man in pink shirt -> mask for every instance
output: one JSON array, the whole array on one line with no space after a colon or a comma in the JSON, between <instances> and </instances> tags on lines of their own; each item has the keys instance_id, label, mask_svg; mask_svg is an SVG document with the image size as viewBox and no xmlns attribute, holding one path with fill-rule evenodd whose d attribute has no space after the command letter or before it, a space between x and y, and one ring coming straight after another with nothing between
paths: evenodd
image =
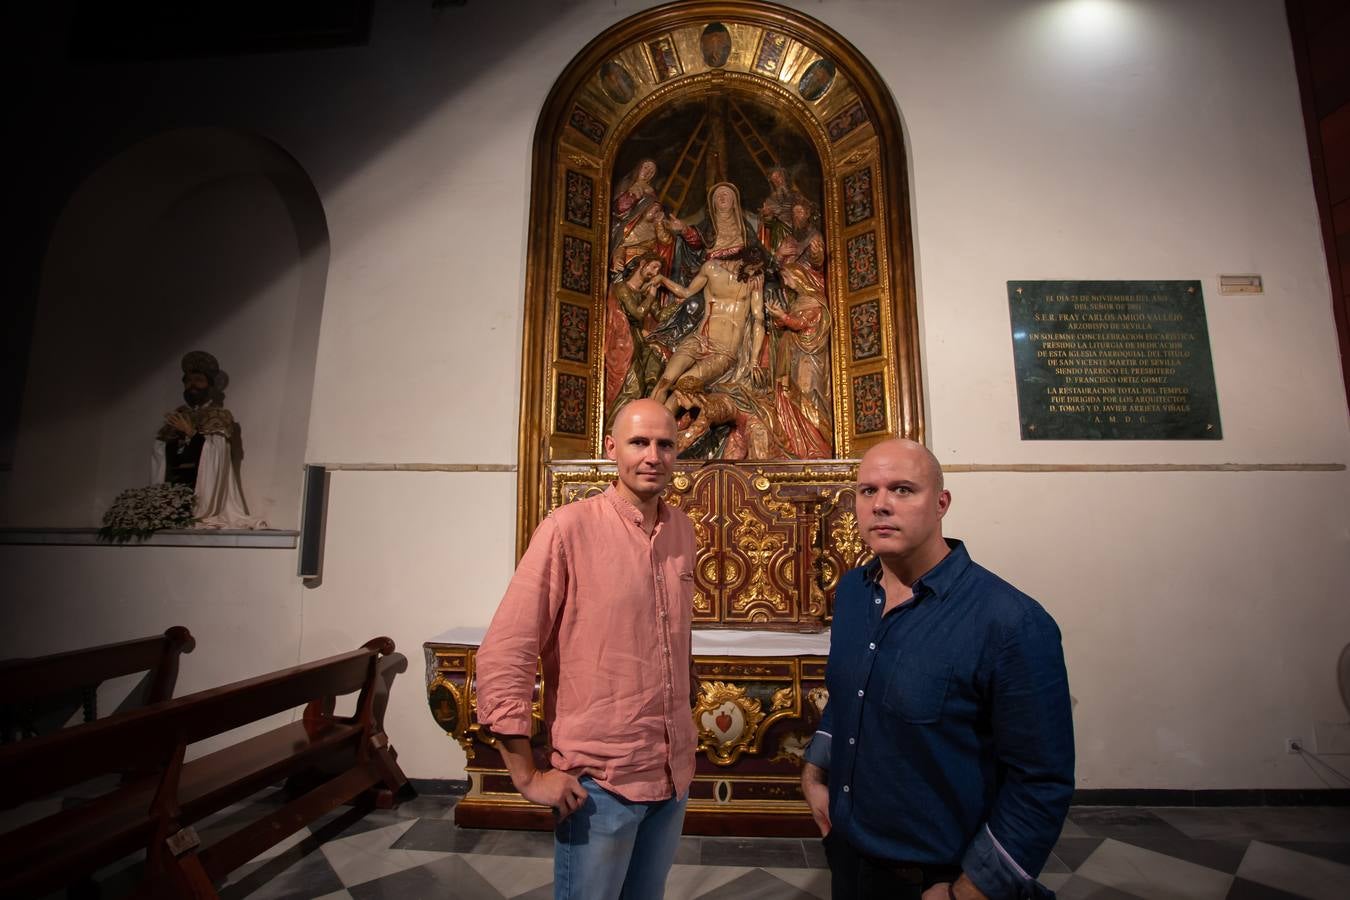
<instances>
[{"instance_id":1,"label":"man in pink shirt","mask_svg":"<svg viewBox=\"0 0 1350 900\"><path fill-rule=\"evenodd\" d=\"M660 499L671 475L676 449L676 426L665 406L644 398L630 403L616 415L612 433L605 438L606 456L617 463L618 481L601 494L554 509L538 526L495 615L477 656L477 719L496 736L514 785L526 799L555 810L555 898L660 898L678 843L694 769L696 733L690 712L691 607L696 543L688 516ZM544 712L552 749L551 768L537 770L529 743L533 687L538 659L543 658Z\"/></svg>"}]
</instances>

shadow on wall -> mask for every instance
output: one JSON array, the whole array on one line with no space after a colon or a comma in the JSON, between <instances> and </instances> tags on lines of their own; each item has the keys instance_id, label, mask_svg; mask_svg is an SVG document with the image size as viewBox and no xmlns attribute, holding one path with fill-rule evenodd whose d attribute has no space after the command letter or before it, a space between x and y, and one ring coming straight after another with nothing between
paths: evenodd
<instances>
[{"instance_id":1,"label":"shadow on wall","mask_svg":"<svg viewBox=\"0 0 1350 900\"><path fill-rule=\"evenodd\" d=\"M18 37L14 55L25 77L18 79L11 117L18 177L10 195L15 219L23 223L8 274L14 306L0 351L0 473L10 460L21 384L32 379L30 333L36 334L38 272L68 197L109 155L187 121L211 123L279 136L323 187L324 197L334 197L355 173L439 114L452 130L477 129L513 112L533 120L552 77L536 84L512 74L516 61L544 60L544 69L559 72L580 46L557 40L559 25L569 18L594 19L593 34L642 5L632 0L592 8L543 0L527 2L452 5L376 2L366 46L218 56L213 58L99 62L69 58L72 3L24 4L15 13L9 32ZM475 85L484 80L503 82L520 103L489 108L473 101ZM416 178L391 186L380 198L384 209L395 209L416 196L424 184ZM238 378L244 374L226 353L220 360ZM377 228L379 210L370 210L362 218Z\"/></svg>"},{"instance_id":2,"label":"shadow on wall","mask_svg":"<svg viewBox=\"0 0 1350 900\"><path fill-rule=\"evenodd\" d=\"M236 131L205 128L169 131L134 146L95 171L74 194L56 224L44 262L6 520L9 525L38 526L93 526L118 492L147 482L149 448L164 413L181 402L180 359L188 350L209 350L231 376L226 402L249 439L241 475L250 511L281 528L295 527L329 252L326 218L314 186L296 161L272 141Z\"/></svg>"}]
</instances>

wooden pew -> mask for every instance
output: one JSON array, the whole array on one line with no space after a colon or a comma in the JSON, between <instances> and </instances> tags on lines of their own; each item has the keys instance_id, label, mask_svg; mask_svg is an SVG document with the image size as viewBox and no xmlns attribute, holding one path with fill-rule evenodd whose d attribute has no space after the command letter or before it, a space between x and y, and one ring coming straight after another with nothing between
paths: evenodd
<instances>
[{"instance_id":1,"label":"wooden pew","mask_svg":"<svg viewBox=\"0 0 1350 900\"><path fill-rule=\"evenodd\" d=\"M155 770L125 781L104 795L5 834L0 842L0 896L41 894L69 884L142 848L147 852L141 892L151 896L216 897L213 882L323 814L376 789L388 800L407 783L374 709L382 678L391 677L391 666L405 661L389 638L380 637L356 650L0 747L0 806L14 806L111 772ZM205 848L191 825L287 777L305 785L304 793ZM194 743L305 704L301 719L187 762L186 751ZM358 692L355 713L347 718L334 715L335 698Z\"/></svg>"},{"instance_id":2,"label":"wooden pew","mask_svg":"<svg viewBox=\"0 0 1350 900\"><path fill-rule=\"evenodd\" d=\"M179 668L180 655L195 649L195 640L186 627L173 626L160 635L33 658L19 658L0 661L0 741L34 736L32 723L48 707L63 698L81 694L85 723L97 719L96 689L103 681L147 671L149 675L143 703L147 705L169 699L173 695Z\"/></svg>"}]
</instances>

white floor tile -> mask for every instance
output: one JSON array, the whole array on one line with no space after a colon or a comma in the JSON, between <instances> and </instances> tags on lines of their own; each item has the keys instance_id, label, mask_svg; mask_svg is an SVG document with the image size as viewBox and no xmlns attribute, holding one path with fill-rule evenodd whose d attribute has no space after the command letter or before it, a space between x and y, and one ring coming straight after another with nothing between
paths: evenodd
<instances>
[{"instance_id":1,"label":"white floor tile","mask_svg":"<svg viewBox=\"0 0 1350 900\"><path fill-rule=\"evenodd\" d=\"M1060 889L1069 879L1073 877L1073 873L1042 873L1037 880L1050 889L1056 891Z\"/></svg>"},{"instance_id":2,"label":"white floor tile","mask_svg":"<svg viewBox=\"0 0 1350 900\"><path fill-rule=\"evenodd\" d=\"M1087 837L1091 836L1086 830L1069 819L1066 819L1063 824L1060 835L1062 837Z\"/></svg>"},{"instance_id":3,"label":"white floor tile","mask_svg":"<svg viewBox=\"0 0 1350 900\"><path fill-rule=\"evenodd\" d=\"M311 837L309 830L303 827L277 844L265 850L257 856L230 872L226 879L226 883L237 884L273 859Z\"/></svg>"},{"instance_id":4,"label":"white floor tile","mask_svg":"<svg viewBox=\"0 0 1350 900\"><path fill-rule=\"evenodd\" d=\"M1350 866L1253 840L1237 872L1239 877L1281 890L1317 900L1342 900L1350 895Z\"/></svg>"},{"instance_id":5,"label":"white floor tile","mask_svg":"<svg viewBox=\"0 0 1350 900\"><path fill-rule=\"evenodd\" d=\"M769 868L765 871L803 891L823 900L831 900L831 880L829 871L820 869L788 868Z\"/></svg>"},{"instance_id":6,"label":"white floor tile","mask_svg":"<svg viewBox=\"0 0 1350 900\"><path fill-rule=\"evenodd\" d=\"M505 897L514 897L553 882L554 871L552 858L499 856L482 854L460 854L461 859L468 864Z\"/></svg>"},{"instance_id":7,"label":"white floor tile","mask_svg":"<svg viewBox=\"0 0 1350 900\"><path fill-rule=\"evenodd\" d=\"M1231 875L1108 838L1077 870L1076 874L1099 884L1153 900L1224 900L1232 884Z\"/></svg>"},{"instance_id":8,"label":"white floor tile","mask_svg":"<svg viewBox=\"0 0 1350 900\"><path fill-rule=\"evenodd\" d=\"M673 865L667 880L665 895L665 900L692 900L743 875L753 869L746 867L731 867L692 865Z\"/></svg>"},{"instance_id":9,"label":"white floor tile","mask_svg":"<svg viewBox=\"0 0 1350 900\"><path fill-rule=\"evenodd\" d=\"M417 820L410 819L401 822L323 844L321 850L343 884L350 887L438 860L452 855L446 852L389 849Z\"/></svg>"}]
</instances>

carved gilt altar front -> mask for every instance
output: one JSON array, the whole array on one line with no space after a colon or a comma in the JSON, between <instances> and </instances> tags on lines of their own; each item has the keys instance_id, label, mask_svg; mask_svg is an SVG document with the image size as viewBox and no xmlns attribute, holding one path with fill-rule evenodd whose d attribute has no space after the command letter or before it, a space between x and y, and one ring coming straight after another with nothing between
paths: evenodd
<instances>
[{"instance_id":1,"label":"carved gilt altar front","mask_svg":"<svg viewBox=\"0 0 1350 900\"><path fill-rule=\"evenodd\" d=\"M695 669L701 685L698 700L691 713L698 730L698 754L686 820L687 833L811 835L813 826L799 791L803 750L818 723L828 697L824 684L826 635L774 635L775 640L796 639L796 646L780 644L773 655L754 656L718 654L695 633ZM552 829L551 811L525 802L514 789L494 737L484 732L477 721L474 686L477 646L485 629L455 629L425 644L429 702L434 719L464 750L470 785L466 796L456 805L455 820L460 826ZM549 749L542 714L543 672L536 674L531 741L538 766L548 765Z\"/></svg>"}]
</instances>

